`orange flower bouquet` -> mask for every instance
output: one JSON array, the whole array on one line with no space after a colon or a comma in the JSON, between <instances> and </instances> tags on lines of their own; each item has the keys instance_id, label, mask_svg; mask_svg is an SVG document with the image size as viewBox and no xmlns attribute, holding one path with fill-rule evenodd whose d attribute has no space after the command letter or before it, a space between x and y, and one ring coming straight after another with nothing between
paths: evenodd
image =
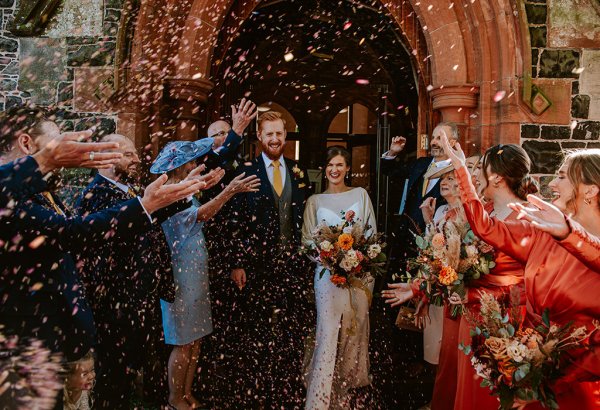
<instances>
[{"instance_id":1,"label":"orange flower bouquet","mask_svg":"<svg viewBox=\"0 0 600 410\"><path fill-rule=\"evenodd\" d=\"M488 245L475 236L468 223L468 222L460 220L448 220L436 226L432 224L428 226L424 234L415 236L416 245L419 249L419 255L409 260L408 265L410 271L416 271L415 277L408 275L410 279L420 282L420 289L428 303L438 306L442 306L447 298L456 293L462 297L466 294L465 286L471 281L475 280L488 273L495 266L493 249ZM453 305L451 311L453 317L463 313L463 307L459 305Z\"/></svg>"},{"instance_id":2,"label":"orange flower bouquet","mask_svg":"<svg viewBox=\"0 0 600 410\"><path fill-rule=\"evenodd\" d=\"M489 388L494 396L498 397L501 409L512 409L517 402L524 403L539 401L545 408L554 409L558 408L551 386L562 375L561 368L562 358L568 350L584 347L591 333L598 329L600 324L596 321L589 330L586 326L575 327L570 323L560 326L551 323L549 311L545 310L537 327L525 327L519 304L520 294L514 290L511 294L511 305L507 308L500 304L493 295L482 291L480 313L467 312L466 317L471 325L471 344L466 346L462 344L458 348L471 357L471 362L478 376L482 378L481 386Z\"/></svg>"},{"instance_id":3,"label":"orange flower bouquet","mask_svg":"<svg viewBox=\"0 0 600 410\"><path fill-rule=\"evenodd\" d=\"M383 250L387 244L382 242L382 234L370 234L371 226L366 225L356 218L353 210L341 212L341 219L338 225L329 225L322 221L312 232L312 242L310 247L304 250L313 261L321 265L323 269L320 273L321 278L326 270L330 270L330 281L339 287L352 287L355 279L363 280L369 275L375 277L384 271L386 256Z\"/></svg>"}]
</instances>

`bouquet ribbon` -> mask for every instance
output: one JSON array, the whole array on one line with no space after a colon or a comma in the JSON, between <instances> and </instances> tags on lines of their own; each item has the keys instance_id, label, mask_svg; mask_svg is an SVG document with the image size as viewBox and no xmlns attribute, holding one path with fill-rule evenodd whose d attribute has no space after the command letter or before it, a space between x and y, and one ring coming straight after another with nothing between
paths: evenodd
<instances>
[{"instance_id":1,"label":"bouquet ribbon","mask_svg":"<svg viewBox=\"0 0 600 410\"><path fill-rule=\"evenodd\" d=\"M351 326L347 329L348 335L355 335L357 326L357 319L356 321L357 314L357 310L352 290L354 288L362 290L365 294L367 298L369 307L371 306L373 294L370 290L362 280L355 277L350 277L348 281L349 285L348 289L350 304L353 314L352 313Z\"/></svg>"}]
</instances>

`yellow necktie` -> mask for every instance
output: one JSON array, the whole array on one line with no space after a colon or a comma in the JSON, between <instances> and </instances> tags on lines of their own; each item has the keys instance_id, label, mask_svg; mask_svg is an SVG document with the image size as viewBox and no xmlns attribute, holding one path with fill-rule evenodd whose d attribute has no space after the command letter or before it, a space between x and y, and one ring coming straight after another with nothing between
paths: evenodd
<instances>
[{"instance_id":1,"label":"yellow necktie","mask_svg":"<svg viewBox=\"0 0 600 410\"><path fill-rule=\"evenodd\" d=\"M57 204L54 199L52 195L49 191L46 191L41 194L51 203L51 204L54 209L58 214L63 216L65 215L64 213Z\"/></svg>"},{"instance_id":2,"label":"yellow necktie","mask_svg":"<svg viewBox=\"0 0 600 410\"><path fill-rule=\"evenodd\" d=\"M272 162L273 170L273 187L278 196L281 196L282 191L283 191L282 181L282 177L280 167L280 160L276 160Z\"/></svg>"},{"instance_id":3,"label":"yellow necktie","mask_svg":"<svg viewBox=\"0 0 600 410\"><path fill-rule=\"evenodd\" d=\"M422 190L422 197L425 197L429 183L429 178L425 178L425 175L424 178ZM427 174L432 168L436 167L436 166L435 162L432 162L429 166L426 172Z\"/></svg>"}]
</instances>

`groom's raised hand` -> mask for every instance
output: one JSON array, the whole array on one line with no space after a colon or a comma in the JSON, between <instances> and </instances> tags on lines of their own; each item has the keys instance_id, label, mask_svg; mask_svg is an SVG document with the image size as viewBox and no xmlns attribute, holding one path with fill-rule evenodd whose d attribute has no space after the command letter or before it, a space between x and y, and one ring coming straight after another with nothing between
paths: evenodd
<instances>
[{"instance_id":1,"label":"groom's raised hand","mask_svg":"<svg viewBox=\"0 0 600 410\"><path fill-rule=\"evenodd\" d=\"M246 274L244 269L237 268L232 270L231 274L231 278L236 285L240 291L245 287L246 283Z\"/></svg>"}]
</instances>

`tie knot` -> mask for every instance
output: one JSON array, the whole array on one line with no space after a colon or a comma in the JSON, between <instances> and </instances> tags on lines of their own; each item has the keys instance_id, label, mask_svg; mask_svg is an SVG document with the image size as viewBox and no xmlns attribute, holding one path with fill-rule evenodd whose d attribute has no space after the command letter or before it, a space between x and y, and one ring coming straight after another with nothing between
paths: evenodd
<instances>
[{"instance_id":1,"label":"tie knot","mask_svg":"<svg viewBox=\"0 0 600 410\"><path fill-rule=\"evenodd\" d=\"M280 162L279 160L275 160L272 162L272 166L274 167L278 167L280 166Z\"/></svg>"}]
</instances>

